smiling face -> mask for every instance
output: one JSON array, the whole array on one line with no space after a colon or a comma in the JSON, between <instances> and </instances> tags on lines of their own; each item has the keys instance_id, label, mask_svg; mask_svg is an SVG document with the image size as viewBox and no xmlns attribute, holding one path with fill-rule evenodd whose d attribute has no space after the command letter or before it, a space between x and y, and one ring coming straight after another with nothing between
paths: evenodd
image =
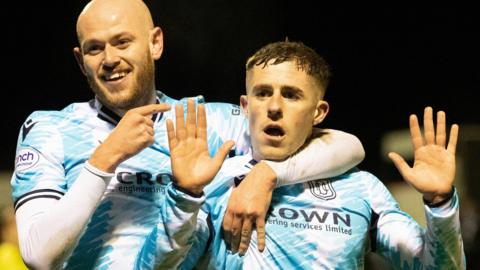
<instances>
[{"instance_id":1,"label":"smiling face","mask_svg":"<svg viewBox=\"0 0 480 270\"><path fill-rule=\"evenodd\" d=\"M273 64L273 60L266 65L256 65L247 71L246 83L247 95L241 97L241 105L248 118L254 159L259 160L283 160L297 151L306 141L311 134L313 125L320 123L328 112L328 103L322 99L324 90L313 76L309 75L303 70L298 68L296 60Z\"/></svg>"},{"instance_id":2,"label":"smiling face","mask_svg":"<svg viewBox=\"0 0 480 270\"><path fill-rule=\"evenodd\" d=\"M154 28L149 11L141 0L98 0L90 2L80 16L77 23L77 31L80 47L74 48L74 53L79 64L97 98L105 105L115 111L125 111L132 108L155 102L154 71L154 61L160 58L163 47L163 37L160 28Z\"/></svg>"}]
</instances>

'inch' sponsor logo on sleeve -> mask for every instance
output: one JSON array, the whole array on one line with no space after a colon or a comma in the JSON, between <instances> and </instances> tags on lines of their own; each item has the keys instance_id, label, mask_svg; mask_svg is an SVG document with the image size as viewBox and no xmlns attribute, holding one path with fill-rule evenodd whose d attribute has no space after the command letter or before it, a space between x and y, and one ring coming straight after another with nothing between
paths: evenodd
<instances>
[{"instance_id":1,"label":"'inch' sponsor logo on sleeve","mask_svg":"<svg viewBox=\"0 0 480 270\"><path fill-rule=\"evenodd\" d=\"M33 148L27 147L28 148L23 148L19 150L15 160L15 171L21 171L26 170L32 168L38 163L40 156L39 152Z\"/></svg>"}]
</instances>

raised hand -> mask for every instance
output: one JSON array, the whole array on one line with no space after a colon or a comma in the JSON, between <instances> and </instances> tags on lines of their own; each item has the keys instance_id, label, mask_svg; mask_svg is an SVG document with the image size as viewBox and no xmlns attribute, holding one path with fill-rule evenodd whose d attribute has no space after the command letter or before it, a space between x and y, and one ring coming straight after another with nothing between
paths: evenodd
<instances>
[{"instance_id":1,"label":"raised hand","mask_svg":"<svg viewBox=\"0 0 480 270\"><path fill-rule=\"evenodd\" d=\"M209 184L220 168L229 151L234 145L234 141L227 141L220 147L215 156L211 158L208 151L206 115L204 105L199 103L198 108L197 117L195 117L195 105L193 100L187 100L187 119L185 124L182 104L176 105L175 109L176 115L176 131L171 120L167 120L167 126L169 145L171 157L172 172L176 180L177 185L194 193L201 194L205 185Z\"/></svg>"},{"instance_id":2,"label":"raised hand","mask_svg":"<svg viewBox=\"0 0 480 270\"><path fill-rule=\"evenodd\" d=\"M158 112L168 111L171 107L167 104L152 104L144 106L138 107L130 110L124 115L119 123L106 139L95 151L89 161L91 165L106 172L114 172L117 166L122 162L135 155L145 148L151 145L154 140L154 124L151 119L151 115Z\"/></svg>"},{"instance_id":3,"label":"raised hand","mask_svg":"<svg viewBox=\"0 0 480 270\"><path fill-rule=\"evenodd\" d=\"M455 153L459 127L455 124L451 127L448 145L446 145L447 140L446 131L446 117L443 111L437 112L437 126L435 131L433 119L433 111L431 107L426 107L424 113L424 135L422 135L416 115L410 115L410 128L411 138L414 149L414 162L413 167L410 167L401 156L396 153L389 153L389 156L405 180L417 190L422 193L425 200L431 203L436 203L445 199L450 195L455 176Z\"/></svg>"}]
</instances>

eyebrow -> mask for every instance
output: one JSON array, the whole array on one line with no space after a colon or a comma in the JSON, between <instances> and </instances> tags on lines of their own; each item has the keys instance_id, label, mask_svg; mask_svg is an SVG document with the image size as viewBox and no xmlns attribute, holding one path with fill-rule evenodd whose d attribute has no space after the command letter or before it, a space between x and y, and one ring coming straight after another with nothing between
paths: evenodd
<instances>
[{"instance_id":1,"label":"eyebrow","mask_svg":"<svg viewBox=\"0 0 480 270\"><path fill-rule=\"evenodd\" d=\"M300 88L294 86L286 85L285 86L281 86L281 91L290 91L301 94L303 93L303 90Z\"/></svg>"},{"instance_id":2,"label":"eyebrow","mask_svg":"<svg viewBox=\"0 0 480 270\"><path fill-rule=\"evenodd\" d=\"M267 84L259 84L261 85L257 85L253 87L252 91L267 90L271 90L274 88L271 85Z\"/></svg>"},{"instance_id":3,"label":"eyebrow","mask_svg":"<svg viewBox=\"0 0 480 270\"><path fill-rule=\"evenodd\" d=\"M109 39L109 41L112 40L118 39L124 36L128 37L132 39L134 39L134 37L131 33L124 31L123 31L119 33L114 35L113 37ZM82 44L82 49L83 49L85 45L98 43L102 43L103 42L95 38L85 40Z\"/></svg>"}]
</instances>

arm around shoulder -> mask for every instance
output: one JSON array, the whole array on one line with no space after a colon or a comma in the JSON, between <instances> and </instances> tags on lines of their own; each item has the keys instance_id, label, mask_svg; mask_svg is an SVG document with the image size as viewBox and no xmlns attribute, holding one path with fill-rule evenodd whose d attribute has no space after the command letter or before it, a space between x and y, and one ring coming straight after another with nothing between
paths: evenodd
<instances>
[{"instance_id":1,"label":"arm around shoulder","mask_svg":"<svg viewBox=\"0 0 480 270\"><path fill-rule=\"evenodd\" d=\"M314 129L312 139L298 152L286 160L281 162L265 161L277 174L278 181L277 186L287 185L336 176L342 174L356 166L364 159L365 153L362 144L358 138L352 134L337 130L331 129Z\"/></svg>"}]
</instances>

